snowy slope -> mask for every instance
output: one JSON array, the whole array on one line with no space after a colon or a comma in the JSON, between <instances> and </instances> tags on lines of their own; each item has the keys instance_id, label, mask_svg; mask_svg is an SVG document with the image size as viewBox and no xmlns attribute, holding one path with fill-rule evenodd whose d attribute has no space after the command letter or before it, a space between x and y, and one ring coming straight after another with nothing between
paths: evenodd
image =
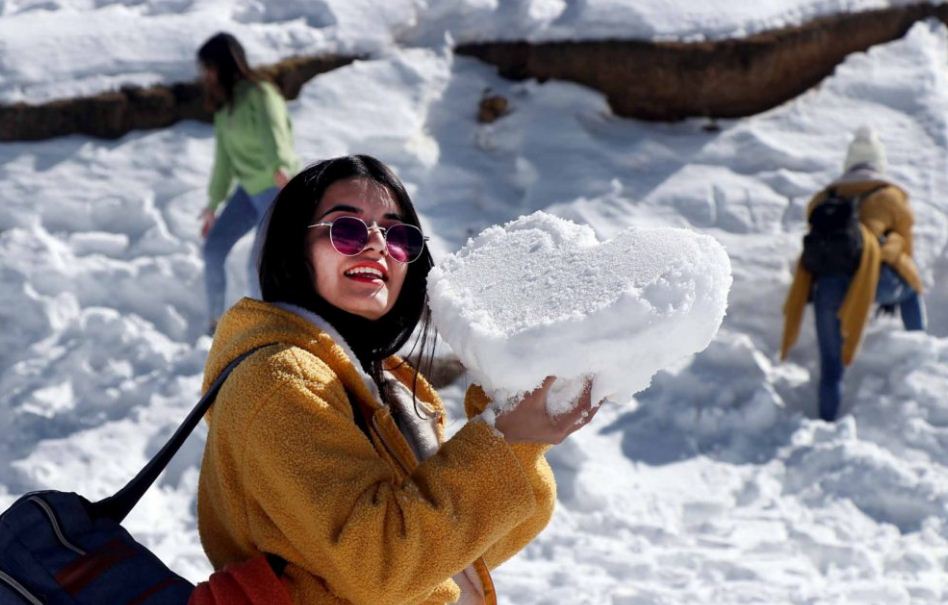
<instances>
[{"instance_id":1,"label":"snowy slope","mask_svg":"<svg viewBox=\"0 0 948 605\"><path fill-rule=\"evenodd\" d=\"M21 101L34 103L115 89L127 84L142 85L195 79L194 53L200 42L219 30L231 31L244 43L251 63L271 63L288 56L325 53L382 54L393 45L439 48L447 35L457 43L494 40L656 39L690 41L742 37L769 30L800 24L825 16L918 4L940 4L943 0L786 0L762 2L719 0L572 0L320 0L316 2L297 0L1 0L0 9L0 104Z\"/></svg>"},{"instance_id":2,"label":"snowy slope","mask_svg":"<svg viewBox=\"0 0 948 605\"><path fill-rule=\"evenodd\" d=\"M942 399L948 390L948 320L946 184L948 93L945 71L948 33L941 24L918 24L905 39L851 57L816 90L758 117L722 122L720 133L705 132L699 120L664 126L617 119L599 94L569 83L504 82L488 67L440 48L402 50L388 45L380 56L317 77L291 105L299 152L307 161L347 152L373 153L396 166L416 198L436 256L455 250L480 229L540 209L591 225L602 239L630 226L685 226L719 239L731 257L735 279L723 328L707 350L673 373L661 374L638 399L639 408L608 407L588 429L551 453L560 488L559 510L544 535L495 573L502 602L507 604L934 603L948 599L944 585L948 546L948 409ZM131 134L113 143L73 137L48 142L0 145L0 478L0 505L33 487L58 487L100 497L123 483L161 443L196 399L205 350L198 215L211 162L212 132L206 124L184 123L163 131ZM892 320L876 320L846 381L846 406L853 415L832 426L815 420L815 347L810 315L789 364L776 364L782 302L799 245L806 197L839 172L850 132L862 123L873 124L886 145L892 173L913 195L918 250L933 335L903 333ZM196 580L209 571L198 541L193 512L202 436L198 433L129 520L129 527L177 570ZM486 86L511 98L514 112L490 126L475 123L476 101ZM5 16L56 19L91 9L83 3L25 11L26 3L5 3ZM248 241L242 241L230 263L231 299L239 295ZM244 31L295 31L272 25L262 2ZM143 14L124 25L131 32L158 4L99 8ZM86 78L77 59L57 80ZM166 48L142 41L142 57L160 57ZM463 383L443 392L457 413ZM192 6L167 2L169 16ZM0 72L10 83L9 57Z\"/></svg>"}]
</instances>

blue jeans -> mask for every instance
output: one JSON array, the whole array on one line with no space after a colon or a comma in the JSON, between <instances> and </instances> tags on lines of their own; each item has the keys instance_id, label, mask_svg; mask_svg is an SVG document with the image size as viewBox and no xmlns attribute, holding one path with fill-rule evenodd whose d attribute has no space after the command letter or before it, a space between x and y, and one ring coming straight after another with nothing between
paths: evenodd
<instances>
[{"instance_id":1,"label":"blue jeans","mask_svg":"<svg viewBox=\"0 0 948 605\"><path fill-rule=\"evenodd\" d=\"M239 185L225 205L210 231L204 244L203 253L205 264L205 280L209 322L213 325L224 311L226 288L225 261L232 248L244 235L260 225L278 191L275 186L258 194L251 196ZM250 296L259 296L259 281L257 271L257 260L262 242L261 229L258 229L248 261L248 286Z\"/></svg>"},{"instance_id":2,"label":"blue jeans","mask_svg":"<svg viewBox=\"0 0 948 605\"><path fill-rule=\"evenodd\" d=\"M850 277L843 275L831 275L818 278L813 285L813 300L820 357L819 408L821 419L828 421L835 420L841 401L844 366L842 359L842 339L837 314L849 287ZM924 312L920 296L888 265L883 262L876 294L876 302L880 304L898 304L905 330L924 330Z\"/></svg>"}]
</instances>

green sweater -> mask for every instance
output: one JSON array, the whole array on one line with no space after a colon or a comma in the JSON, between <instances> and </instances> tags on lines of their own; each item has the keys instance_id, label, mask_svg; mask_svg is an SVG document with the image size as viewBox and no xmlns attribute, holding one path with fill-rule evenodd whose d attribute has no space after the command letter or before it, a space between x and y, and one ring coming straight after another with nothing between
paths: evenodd
<instances>
[{"instance_id":1,"label":"green sweater","mask_svg":"<svg viewBox=\"0 0 948 605\"><path fill-rule=\"evenodd\" d=\"M284 99L276 88L269 82L252 83L247 81L241 81L235 86L233 103L218 110L214 116L214 124L216 144L214 165L208 189L209 208L215 210L229 193L234 180L250 195L255 195L275 185L274 173L281 168L289 178L299 170L299 161L293 148L291 123Z\"/></svg>"}]
</instances>

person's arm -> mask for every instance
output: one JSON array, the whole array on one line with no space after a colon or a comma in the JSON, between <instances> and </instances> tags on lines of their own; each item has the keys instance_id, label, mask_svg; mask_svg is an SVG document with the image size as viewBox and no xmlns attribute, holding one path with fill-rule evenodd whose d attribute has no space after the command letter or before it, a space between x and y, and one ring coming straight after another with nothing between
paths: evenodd
<instances>
[{"instance_id":1,"label":"person's arm","mask_svg":"<svg viewBox=\"0 0 948 605\"><path fill-rule=\"evenodd\" d=\"M250 511L260 511L248 524L255 546L265 551L290 541L292 552L275 552L323 579L334 593L351 602L380 604L414 602L476 559L535 512L536 505L532 482L510 445L484 422L470 422L402 483L353 421L350 404L338 381L327 382L284 379L251 421L238 453ZM300 358L298 367L272 368L276 376L306 365L307 360Z\"/></svg>"},{"instance_id":2,"label":"person's arm","mask_svg":"<svg viewBox=\"0 0 948 605\"><path fill-rule=\"evenodd\" d=\"M874 211L867 225L878 233L885 230L880 239L882 260L892 265L899 265L903 254L912 255L912 230L914 219L912 210L903 191L895 187L885 187L875 194L878 198L874 206Z\"/></svg>"},{"instance_id":3,"label":"person's arm","mask_svg":"<svg viewBox=\"0 0 948 605\"><path fill-rule=\"evenodd\" d=\"M215 151L213 167L208 187L208 201L207 210L213 213L228 194L233 178L233 168L229 157L222 143L220 128L215 124Z\"/></svg>"},{"instance_id":4,"label":"person's arm","mask_svg":"<svg viewBox=\"0 0 948 605\"><path fill-rule=\"evenodd\" d=\"M883 240L881 248L881 256L883 261L891 265L895 265L899 260L901 256L906 250L906 243L903 237L896 231L892 230L887 233Z\"/></svg>"},{"instance_id":5,"label":"person's arm","mask_svg":"<svg viewBox=\"0 0 948 605\"><path fill-rule=\"evenodd\" d=\"M276 185L283 186L278 182L281 178L276 173L282 173L282 178L287 179L293 175L297 168L297 157L293 147L292 128L285 101L279 92L271 85L260 84L259 90L258 107L264 118L261 122L263 131L259 134L264 145L264 152L274 170Z\"/></svg>"},{"instance_id":6,"label":"person's arm","mask_svg":"<svg viewBox=\"0 0 948 605\"><path fill-rule=\"evenodd\" d=\"M894 229L904 239L904 253L909 256L913 256L913 239L914 213L906 196L902 201L903 203L899 205L900 212L897 212Z\"/></svg>"},{"instance_id":7,"label":"person's arm","mask_svg":"<svg viewBox=\"0 0 948 605\"><path fill-rule=\"evenodd\" d=\"M536 505L531 515L491 545L483 555L486 564L492 569L516 554L535 538L549 522L553 514L556 498L556 485L552 470L544 455L552 446L548 444L534 443L517 443L510 445L520 465L529 478ZM481 414L490 403L490 399L480 386L472 385L467 390L464 403L466 413L469 419Z\"/></svg>"}]
</instances>

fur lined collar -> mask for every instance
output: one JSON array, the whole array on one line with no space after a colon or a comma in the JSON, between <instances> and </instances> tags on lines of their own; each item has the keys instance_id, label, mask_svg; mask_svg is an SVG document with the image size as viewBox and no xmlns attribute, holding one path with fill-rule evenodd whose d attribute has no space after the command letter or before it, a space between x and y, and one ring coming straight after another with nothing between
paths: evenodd
<instances>
[{"instance_id":1,"label":"fur lined collar","mask_svg":"<svg viewBox=\"0 0 948 605\"><path fill-rule=\"evenodd\" d=\"M320 316L304 308L288 303L276 302L270 304L283 310L294 314L307 321L315 327L330 336L333 340L346 354L370 391L378 401L383 403L377 386L370 376L364 371L358 359L351 348L342 336L330 323Z\"/></svg>"}]
</instances>

